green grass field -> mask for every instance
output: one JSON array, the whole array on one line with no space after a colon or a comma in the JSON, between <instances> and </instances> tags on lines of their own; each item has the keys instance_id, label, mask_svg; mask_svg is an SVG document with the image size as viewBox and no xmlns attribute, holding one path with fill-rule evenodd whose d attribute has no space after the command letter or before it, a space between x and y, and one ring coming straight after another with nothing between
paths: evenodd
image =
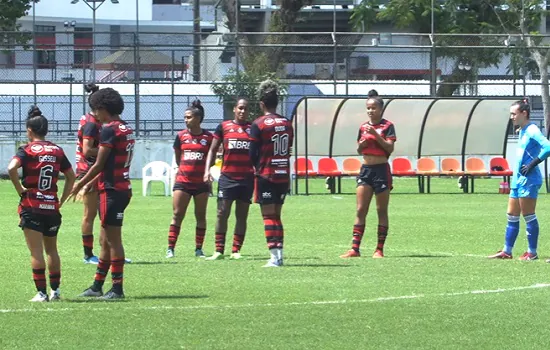
<instances>
[{"instance_id":1,"label":"green grass field","mask_svg":"<svg viewBox=\"0 0 550 350\"><path fill-rule=\"evenodd\" d=\"M289 197L283 213L285 228L285 267L278 269L261 268L268 258L259 208L255 204L250 211L248 234L243 251L244 260L207 262L194 257L194 219L191 214L184 224L174 260L166 260L167 231L171 216L171 198L160 196L161 187L155 184L152 197L141 197L141 183L134 181L136 191L125 218L124 237L127 256L135 261L125 267L125 300L117 303L83 301L75 297L92 282L95 266L83 264L80 233L81 203L72 203L63 208L63 224L59 238L62 263L62 302L38 304L27 302L35 293L31 275L28 253L16 214L17 197L9 182L0 180L0 203L2 207L0 245L0 297L0 349L218 349L345 349L491 349L544 348L550 344L550 265L541 260L532 262L510 261L491 261L483 257L502 248L507 196L498 194L498 179L476 181L476 194L463 194L457 188L455 179L434 179L431 194L417 194L415 179L396 179L390 207L390 226L385 259L371 259L375 245L376 216L374 210L369 214L361 259L343 260L338 257L350 247L355 205L355 195L326 195L323 180L312 181L310 188L319 195ZM540 256L550 258L550 203L546 194L541 194L537 211L541 225ZM215 203L212 199L209 208L209 227L204 251L210 256L214 247ZM523 220L514 255L518 258L526 248ZM353 192L353 180L343 180L346 192ZM110 288L110 276L105 287Z\"/></svg>"}]
</instances>

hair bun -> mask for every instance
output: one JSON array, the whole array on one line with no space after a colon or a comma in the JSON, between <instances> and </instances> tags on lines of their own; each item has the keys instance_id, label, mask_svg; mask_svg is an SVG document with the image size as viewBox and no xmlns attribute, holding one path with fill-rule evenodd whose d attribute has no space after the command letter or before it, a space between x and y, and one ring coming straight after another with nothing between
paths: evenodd
<instances>
[{"instance_id":1,"label":"hair bun","mask_svg":"<svg viewBox=\"0 0 550 350\"><path fill-rule=\"evenodd\" d=\"M87 93L91 93L92 94L98 91L99 89L99 87L94 83L89 83L84 85L84 89Z\"/></svg>"},{"instance_id":2,"label":"hair bun","mask_svg":"<svg viewBox=\"0 0 550 350\"><path fill-rule=\"evenodd\" d=\"M28 115L29 119L30 118L38 116L42 116L42 112L41 111L37 106L33 105L29 108Z\"/></svg>"},{"instance_id":3,"label":"hair bun","mask_svg":"<svg viewBox=\"0 0 550 350\"><path fill-rule=\"evenodd\" d=\"M192 103L192 107L198 108L202 108L202 105L200 100L198 99L194 100Z\"/></svg>"},{"instance_id":4,"label":"hair bun","mask_svg":"<svg viewBox=\"0 0 550 350\"><path fill-rule=\"evenodd\" d=\"M368 92L367 96L370 97L375 97L379 96L378 92L374 89L372 89Z\"/></svg>"}]
</instances>

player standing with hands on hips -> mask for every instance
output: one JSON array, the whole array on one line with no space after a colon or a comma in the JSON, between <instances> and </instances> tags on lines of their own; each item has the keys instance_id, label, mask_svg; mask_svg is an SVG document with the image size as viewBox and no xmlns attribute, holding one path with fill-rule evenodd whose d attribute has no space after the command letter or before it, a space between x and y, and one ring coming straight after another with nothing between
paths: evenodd
<instances>
[{"instance_id":1,"label":"player standing with hands on hips","mask_svg":"<svg viewBox=\"0 0 550 350\"><path fill-rule=\"evenodd\" d=\"M36 302L60 301L61 264L57 248L57 235L62 222L62 218L59 210L61 206L57 196L59 172L64 172L66 180L61 202L66 200L75 181L76 176L63 150L58 146L45 140L48 130L48 121L37 107L33 106L29 111L26 126L29 143L20 147L8 166L9 176L20 198L18 210L20 217L20 226L23 230L31 258L32 273L37 291L36 296L29 301ZM44 250L48 258L47 263L51 292L50 298L46 291L46 262L44 258ZM18 173L18 168L22 168L22 178L20 183Z\"/></svg>"},{"instance_id":2,"label":"player standing with hands on hips","mask_svg":"<svg viewBox=\"0 0 550 350\"><path fill-rule=\"evenodd\" d=\"M125 254L122 239L122 228L124 216L124 212L130 201L132 193L129 175L135 142L133 131L120 117L124 109L123 99L117 91L111 88L103 88L91 95L89 101L93 113L103 124L100 134L99 148L96 161L85 176L74 186L71 192L71 196L76 196L82 188L99 175L98 186L100 202L99 209L101 224L100 239L101 247L98 264L93 285L84 291L80 296L87 297L101 297L105 300L119 299L124 298L123 285L123 273L125 261ZM107 274L110 269L113 285L110 291L103 295L103 285Z\"/></svg>"},{"instance_id":3,"label":"player standing with hands on hips","mask_svg":"<svg viewBox=\"0 0 550 350\"><path fill-rule=\"evenodd\" d=\"M390 167L388 161L389 157L393 151L396 140L395 128L392 122L382 118L382 114L384 103L383 99L369 92L371 96L367 101L367 112L369 120L361 125L357 139L358 145L357 152L363 156L364 162L357 180L357 187L356 191L357 201L356 216L353 231L352 249L339 257L344 258L360 257L360 247L365 228L366 218L372 198L375 195L378 217L378 227L377 232L378 240L377 247L372 258L384 258L383 250L388 232L389 223L388 212L390 193L392 186L392 179Z\"/></svg>"},{"instance_id":4,"label":"player standing with hands on hips","mask_svg":"<svg viewBox=\"0 0 550 350\"><path fill-rule=\"evenodd\" d=\"M294 136L294 132L291 121L275 113L278 105L278 85L270 79L261 83L259 90L260 107L264 115L255 120L251 127L250 140L250 158L255 167L256 175L256 202L260 204L267 244L271 254L271 258L264 267L279 267L283 265L283 251L284 231L281 217L282 207L289 189L290 179L290 157Z\"/></svg>"},{"instance_id":5,"label":"player standing with hands on hips","mask_svg":"<svg viewBox=\"0 0 550 350\"><path fill-rule=\"evenodd\" d=\"M530 121L530 106L527 99L514 102L510 108L510 117L514 125L519 127L518 147L516 152L517 160L513 170L507 212L507 224L505 232L505 241L504 248L488 258L497 259L512 259L512 251L519 232L520 215L523 215L526 225L528 249L519 259L526 261L538 259L537 249L539 232L539 224L535 212L538 192L542 184L542 176L538 165L550 155L550 143L544 136L536 125Z\"/></svg>"}]
</instances>

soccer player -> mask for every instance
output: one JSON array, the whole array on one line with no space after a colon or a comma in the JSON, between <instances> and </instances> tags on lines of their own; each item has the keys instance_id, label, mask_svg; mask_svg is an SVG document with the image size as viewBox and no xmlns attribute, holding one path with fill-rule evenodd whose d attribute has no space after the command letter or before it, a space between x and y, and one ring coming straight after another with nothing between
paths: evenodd
<instances>
[{"instance_id":1,"label":"soccer player","mask_svg":"<svg viewBox=\"0 0 550 350\"><path fill-rule=\"evenodd\" d=\"M383 99L377 96L373 96L367 99L367 112L369 120L361 125L359 131L357 139L358 144L357 153L363 155L364 163L357 178L357 186L356 190L357 204L356 216L353 231L352 249L339 257L344 258L360 257L360 245L364 233L366 218L373 195L376 199L378 219L378 243L372 258L384 258L383 250L388 232L389 221L388 214L388 209L390 194L392 187L392 178L388 159L393 151L396 140L395 124L381 117L384 104Z\"/></svg>"},{"instance_id":2,"label":"soccer player","mask_svg":"<svg viewBox=\"0 0 550 350\"><path fill-rule=\"evenodd\" d=\"M260 84L259 91L260 106L264 115L255 120L251 127L250 142L250 157L255 167L256 175L256 202L260 204L261 212L263 217L265 234L271 257L264 267L279 267L283 265L283 251L284 231L281 219L282 207L289 189L290 177L290 158L294 135L294 132L291 121L276 113L278 102L278 85L270 79Z\"/></svg>"},{"instance_id":3,"label":"soccer player","mask_svg":"<svg viewBox=\"0 0 550 350\"><path fill-rule=\"evenodd\" d=\"M97 118L90 112L81 117L79 124L77 149L76 153L77 175L77 180L82 179L89 169L94 163L97 157L99 142L99 135L101 124ZM99 261L93 252L94 241L93 228L98 209L99 198L97 190L97 183L94 181L83 189L79 194L82 199L84 207L84 213L81 226L82 238L84 253L84 263L97 265ZM92 83L84 85L85 92L92 94L98 91L99 87Z\"/></svg>"},{"instance_id":4,"label":"soccer player","mask_svg":"<svg viewBox=\"0 0 550 350\"><path fill-rule=\"evenodd\" d=\"M102 88L90 96L89 103L93 113L103 124L100 134L99 148L96 161L85 176L74 186L71 192L71 196L75 196L99 174L98 185L100 202L99 207L99 213L101 222L100 241L101 246L98 264L93 285L84 291L80 296L89 297L101 297L105 300L119 299L124 298L123 285L123 274L125 259L121 228L123 224L124 212L130 201L132 195L131 182L129 176L135 142L133 131L120 117L124 109L123 99L117 91L111 88ZM112 289L103 296L103 285L109 269L111 269Z\"/></svg>"},{"instance_id":5,"label":"soccer player","mask_svg":"<svg viewBox=\"0 0 550 350\"><path fill-rule=\"evenodd\" d=\"M48 121L42 114L38 107L33 106L29 111L26 123L28 144L20 147L8 167L9 176L20 198L18 210L20 217L20 226L23 230L31 256L32 273L37 293L30 301L35 302L44 302L60 300L61 265L57 247L57 235L62 222L62 217L59 211L61 206L57 196L57 183L60 171L65 174L65 182L61 202L66 200L75 181L75 174L62 148L44 139L48 132ZM44 257L44 250L46 254L51 292L48 298L45 272L46 264ZM18 168L22 168L22 178L20 183L18 173Z\"/></svg>"},{"instance_id":6,"label":"soccer player","mask_svg":"<svg viewBox=\"0 0 550 350\"><path fill-rule=\"evenodd\" d=\"M505 232L505 241L504 248L488 258L499 259L512 259L512 251L519 232L520 214L523 215L526 225L528 249L519 259L525 261L538 260L537 247L539 232L539 226L535 211L538 193L542 183L542 176L538 165L550 155L550 143L543 135L537 126L530 121L530 106L527 99L512 103L510 110L510 117L514 125L519 128L519 134L517 152L517 160L513 170L507 212L507 224Z\"/></svg>"},{"instance_id":7,"label":"soccer player","mask_svg":"<svg viewBox=\"0 0 550 350\"><path fill-rule=\"evenodd\" d=\"M212 133L201 128L201 123L204 117L204 109L198 99L185 111L185 121L187 129L180 131L176 136L173 146L178 170L173 190L173 217L169 228L168 243L166 258L173 258L176 245L180 232L180 228L192 197L194 201L196 223L195 234L195 257L205 257L202 249L206 230L206 213L208 200L210 193L210 184L203 180L206 164L206 156L213 139Z\"/></svg>"},{"instance_id":8,"label":"soccer player","mask_svg":"<svg viewBox=\"0 0 550 350\"><path fill-rule=\"evenodd\" d=\"M241 259L240 251L244 242L247 226L249 208L254 190L254 171L249 153L250 142L249 137L251 125L248 121L249 109L248 99L240 98L234 107L234 120L225 121L219 124L214 134L214 140L208 154L204 176L204 180L211 182L210 167L214 162L219 148L223 143L223 161L220 176L218 182L218 204L217 219L215 229L215 242L216 250L214 254L205 260L218 260L224 258L227 224L233 202L236 202L235 214L236 218L233 240L231 259Z\"/></svg>"}]
</instances>

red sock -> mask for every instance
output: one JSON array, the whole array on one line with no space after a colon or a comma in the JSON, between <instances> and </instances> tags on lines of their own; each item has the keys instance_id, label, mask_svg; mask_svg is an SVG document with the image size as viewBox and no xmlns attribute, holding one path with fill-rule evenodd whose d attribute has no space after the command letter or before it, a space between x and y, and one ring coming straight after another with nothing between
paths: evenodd
<instances>
[{"instance_id":1,"label":"red sock","mask_svg":"<svg viewBox=\"0 0 550 350\"><path fill-rule=\"evenodd\" d=\"M283 248L284 232L283 226L279 216L273 215L265 215L263 217L265 234L267 243L269 249L279 248L279 249Z\"/></svg>"},{"instance_id":2,"label":"red sock","mask_svg":"<svg viewBox=\"0 0 550 350\"><path fill-rule=\"evenodd\" d=\"M180 233L180 227L174 225L170 225L168 239L168 248L171 249L175 249L176 244Z\"/></svg>"},{"instance_id":3,"label":"red sock","mask_svg":"<svg viewBox=\"0 0 550 350\"><path fill-rule=\"evenodd\" d=\"M106 276L108 273L112 262L99 259L99 262L97 266L93 288L96 292L102 289Z\"/></svg>"},{"instance_id":4,"label":"red sock","mask_svg":"<svg viewBox=\"0 0 550 350\"><path fill-rule=\"evenodd\" d=\"M52 290L57 290L59 287L60 286L61 274L60 272L49 272L49 278L50 286Z\"/></svg>"},{"instance_id":5,"label":"red sock","mask_svg":"<svg viewBox=\"0 0 550 350\"><path fill-rule=\"evenodd\" d=\"M83 233L82 238L83 245L84 251L84 255L87 257L92 257L93 255L94 238L93 234L89 235L84 235Z\"/></svg>"},{"instance_id":6,"label":"red sock","mask_svg":"<svg viewBox=\"0 0 550 350\"><path fill-rule=\"evenodd\" d=\"M359 252L360 247L365 228L365 225L354 225L353 230L352 249L357 252Z\"/></svg>"},{"instance_id":7,"label":"red sock","mask_svg":"<svg viewBox=\"0 0 550 350\"><path fill-rule=\"evenodd\" d=\"M45 273L45 269L41 269L32 269L32 274L33 278L37 291L41 292L46 293L47 286Z\"/></svg>"},{"instance_id":8,"label":"red sock","mask_svg":"<svg viewBox=\"0 0 550 350\"><path fill-rule=\"evenodd\" d=\"M388 227L386 226L378 225L378 238L377 249L383 251L384 245L387 237L388 231Z\"/></svg>"},{"instance_id":9,"label":"red sock","mask_svg":"<svg viewBox=\"0 0 550 350\"><path fill-rule=\"evenodd\" d=\"M118 294L122 294L123 277L123 273L125 260L124 257L120 257L122 258L113 258L111 264L112 264L111 268L112 286L114 292Z\"/></svg>"},{"instance_id":10,"label":"red sock","mask_svg":"<svg viewBox=\"0 0 550 350\"><path fill-rule=\"evenodd\" d=\"M232 251L233 253L237 253L240 251L245 239L245 235L241 234L236 234L236 232L233 236L233 244Z\"/></svg>"},{"instance_id":11,"label":"red sock","mask_svg":"<svg viewBox=\"0 0 550 350\"><path fill-rule=\"evenodd\" d=\"M215 240L216 252L223 254L225 249L225 245L226 233L224 232L225 233L216 232L215 235Z\"/></svg>"},{"instance_id":12,"label":"red sock","mask_svg":"<svg viewBox=\"0 0 550 350\"><path fill-rule=\"evenodd\" d=\"M196 246L196 250L202 250L203 243L205 238L206 230L206 228L202 228L196 227L195 236Z\"/></svg>"}]
</instances>

